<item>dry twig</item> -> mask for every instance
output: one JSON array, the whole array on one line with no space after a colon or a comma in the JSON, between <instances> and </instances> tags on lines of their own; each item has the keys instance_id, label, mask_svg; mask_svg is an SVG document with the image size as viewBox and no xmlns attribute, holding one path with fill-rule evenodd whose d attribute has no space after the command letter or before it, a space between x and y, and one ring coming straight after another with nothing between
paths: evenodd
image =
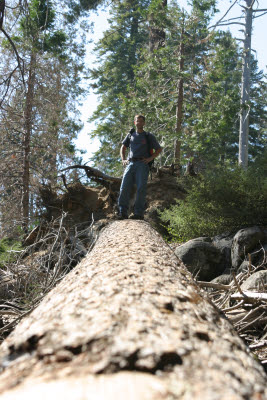
<instances>
[{"instance_id":1,"label":"dry twig","mask_svg":"<svg viewBox=\"0 0 267 400\"><path fill-rule=\"evenodd\" d=\"M94 221L93 215L91 225L85 224L76 225L71 229L67 230L63 224L67 214L63 213L60 218L49 223L42 222L39 227L35 242L27 247L23 250L15 253L16 257L16 261L8 264L2 272L0 290L0 319L2 319L2 326L0 333L5 335L9 333L23 317L34 309L48 292L84 257L86 253L92 249L96 240L96 234L93 229Z\"/></svg>"},{"instance_id":2,"label":"dry twig","mask_svg":"<svg viewBox=\"0 0 267 400\"><path fill-rule=\"evenodd\" d=\"M201 287L209 289L208 293L215 304L222 310L232 323L235 328L248 344L250 349L255 353L263 365L267 364L267 350L266 352L267 343L265 339L267 338L267 295L264 283L257 291L246 291L241 289L241 284L256 271L266 269L266 255L264 251L263 261L257 266L253 266L251 260L251 254L248 255L248 270L237 275L232 274L233 278L229 285L224 285L212 282L198 282Z\"/></svg>"}]
</instances>

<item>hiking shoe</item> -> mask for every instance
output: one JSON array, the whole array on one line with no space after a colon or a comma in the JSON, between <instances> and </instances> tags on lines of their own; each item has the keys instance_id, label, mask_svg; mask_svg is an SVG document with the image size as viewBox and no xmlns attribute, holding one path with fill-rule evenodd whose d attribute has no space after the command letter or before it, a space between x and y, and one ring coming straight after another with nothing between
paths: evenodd
<instances>
[{"instance_id":1,"label":"hiking shoe","mask_svg":"<svg viewBox=\"0 0 267 400\"><path fill-rule=\"evenodd\" d=\"M118 217L119 220L128 219L128 216L125 214L120 213L119 212Z\"/></svg>"},{"instance_id":2,"label":"hiking shoe","mask_svg":"<svg viewBox=\"0 0 267 400\"><path fill-rule=\"evenodd\" d=\"M144 220L144 217L136 214L132 215L131 214L130 219L140 220Z\"/></svg>"}]
</instances>

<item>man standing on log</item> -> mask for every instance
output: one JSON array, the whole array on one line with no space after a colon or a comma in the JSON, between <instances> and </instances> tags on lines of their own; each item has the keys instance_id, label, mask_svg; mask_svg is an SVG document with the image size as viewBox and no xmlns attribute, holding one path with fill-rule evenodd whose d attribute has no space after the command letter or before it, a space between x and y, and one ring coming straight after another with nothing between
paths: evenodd
<instances>
[{"instance_id":1,"label":"man standing on log","mask_svg":"<svg viewBox=\"0 0 267 400\"><path fill-rule=\"evenodd\" d=\"M154 135L148 132L144 131L145 121L145 117L142 115L136 115L134 119L134 125L136 126L136 130L132 129L122 142L120 153L123 165L126 166L122 180L118 202L119 210L119 219L127 219L130 196L133 185L136 183L137 189L136 199L134 209L134 214L129 218L136 219L144 219L146 191L147 182L150 168L149 164L161 153L162 149ZM126 149L129 148L128 161L126 158Z\"/></svg>"}]
</instances>

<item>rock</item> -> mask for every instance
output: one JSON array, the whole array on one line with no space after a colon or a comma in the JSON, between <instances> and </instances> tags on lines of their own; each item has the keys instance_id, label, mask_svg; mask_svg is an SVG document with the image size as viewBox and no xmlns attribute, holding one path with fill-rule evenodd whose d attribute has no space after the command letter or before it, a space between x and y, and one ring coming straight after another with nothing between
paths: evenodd
<instances>
[{"instance_id":1,"label":"rock","mask_svg":"<svg viewBox=\"0 0 267 400\"><path fill-rule=\"evenodd\" d=\"M214 237L212 241L212 244L218 249L219 249L222 254L224 258L226 268L231 268L232 264L231 259L231 251L233 240L233 235L229 234L224 234L226 235L219 235Z\"/></svg>"},{"instance_id":2,"label":"rock","mask_svg":"<svg viewBox=\"0 0 267 400\"><path fill-rule=\"evenodd\" d=\"M254 250L255 251L258 246L267 242L267 229L262 227L256 227L252 227L239 230L234 237L231 252L232 266L237 269L245 258L246 255Z\"/></svg>"},{"instance_id":3,"label":"rock","mask_svg":"<svg viewBox=\"0 0 267 400\"><path fill-rule=\"evenodd\" d=\"M248 260L244 260L240 266L237 271L237 274L242 273L240 272L245 272L249 270L249 262Z\"/></svg>"},{"instance_id":4,"label":"rock","mask_svg":"<svg viewBox=\"0 0 267 400\"><path fill-rule=\"evenodd\" d=\"M197 242L204 242L211 243L212 241L213 240L209 237L208 237L204 236L206 237L201 237L193 239L192 240L192 241Z\"/></svg>"},{"instance_id":5,"label":"rock","mask_svg":"<svg viewBox=\"0 0 267 400\"><path fill-rule=\"evenodd\" d=\"M184 244L176 248L175 253L178 258L182 260L190 272L197 276L198 280L202 280L209 281L220 275L225 269L224 260L222 253L211 242L211 238L199 238L191 240Z\"/></svg>"},{"instance_id":6,"label":"rock","mask_svg":"<svg viewBox=\"0 0 267 400\"><path fill-rule=\"evenodd\" d=\"M261 243L260 246L260 248L255 251L251 253L251 260L253 265L256 266L260 265L264 260L266 258L267 252L267 244Z\"/></svg>"},{"instance_id":7,"label":"rock","mask_svg":"<svg viewBox=\"0 0 267 400\"><path fill-rule=\"evenodd\" d=\"M258 266L263 263L265 258L266 258L267 249L267 245L263 245L261 248L261 249L251 253L251 263L253 267ZM240 266L237 271L237 273L244 272L249 270L249 260L244 260Z\"/></svg>"},{"instance_id":8,"label":"rock","mask_svg":"<svg viewBox=\"0 0 267 400\"><path fill-rule=\"evenodd\" d=\"M227 285L231 282L232 278L233 277L229 274L223 274L219 276L212 280L211 282L220 284Z\"/></svg>"},{"instance_id":9,"label":"rock","mask_svg":"<svg viewBox=\"0 0 267 400\"><path fill-rule=\"evenodd\" d=\"M248 290L257 289L255 290L263 289L263 285L267 285L267 270L262 270L264 271L258 271L252 274L247 280L242 283L241 288L243 291Z\"/></svg>"}]
</instances>

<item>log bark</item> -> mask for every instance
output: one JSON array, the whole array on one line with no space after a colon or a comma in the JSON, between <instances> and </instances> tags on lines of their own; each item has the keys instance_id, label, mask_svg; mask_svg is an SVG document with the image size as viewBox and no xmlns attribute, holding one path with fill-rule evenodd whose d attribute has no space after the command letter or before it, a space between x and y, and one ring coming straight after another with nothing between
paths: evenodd
<instances>
[{"instance_id":1,"label":"log bark","mask_svg":"<svg viewBox=\"0 0 267 400\"><path fill-rule=\"evenodd\" d=\"M156 231L143 221L124 220L113 222L101 234L94 248L73 271L49 293L35 310L20 323L0 347L0 386L1 400L38 398L38 400L61 398L65 400L104 399L147 399L210 399L214 400L265 399L267 395L265 387L265 373L226 318L219 312L197 285L189 273Z\"/></svg>"}]
</instances>

